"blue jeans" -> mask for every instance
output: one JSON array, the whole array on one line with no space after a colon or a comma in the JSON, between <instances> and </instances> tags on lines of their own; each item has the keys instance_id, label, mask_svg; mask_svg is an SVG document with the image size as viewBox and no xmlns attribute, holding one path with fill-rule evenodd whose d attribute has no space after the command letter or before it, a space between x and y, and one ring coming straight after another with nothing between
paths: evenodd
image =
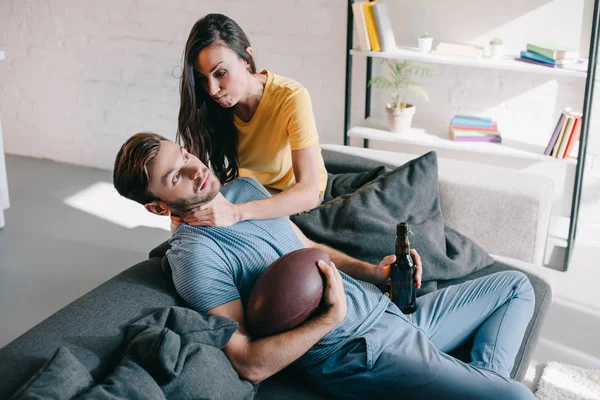
<instances>
[{"instance_id":1,"label":"blue jeans","mask_svg":"<svg viewBox=\"0 0 600 400\"><path fill-rule=\"evenodd\" d=\"M497 273L430 293L417 299L417 312L404 316L392 302L374 327L361 337L354 339L333 355L322 362L307 368L307 372L323 391L337 397L360 399L392 398L399 399L488 399L492 400L535 399L530 390L520 383L511 379L509 375L534 308L534 291L526 275L515 270ZM446 354L470 338L474 337L470 363L465 363Z\"/></svg>"}]
</instances>

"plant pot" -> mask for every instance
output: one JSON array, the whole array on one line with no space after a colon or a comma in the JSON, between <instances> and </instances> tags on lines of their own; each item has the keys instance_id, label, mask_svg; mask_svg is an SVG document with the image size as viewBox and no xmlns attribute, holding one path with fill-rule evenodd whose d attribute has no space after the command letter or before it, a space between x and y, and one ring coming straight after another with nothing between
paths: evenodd
<instances>
[{"instance_id":1,"label":"plant pot","mask_svg":"<svg viewBox=\"0 0 600 400\"><path fill-rule=\"evenodd\" d=\"M498 44L496 45L490 45L491 57L492 58L498 60L502 58L504 54L504 45L502 44Z\"/></svg>"},{"instance_id":2,"label":"plant pot","mask_svg":"<svg viewBox=\"0 0 600 400\"><path fill-rule=\"evenodd\" d=\"M419 51L423 53L428 53L431 51L433 42L433 38L419 38L418 41Z\"/></svg>"},{"instance_id":3,"label":"plant pot","mask_svg":"<svg viewBox=\"0 0 600 400\"><path fill-rule=\"evenodd\" d=\"M416 110L415 106L409 104L404 108L396 108L387 103L386 108L388 120L388 127L391 132L400 133L406 132L410 131L413 117Z\"/></svg>"}]
</instances>

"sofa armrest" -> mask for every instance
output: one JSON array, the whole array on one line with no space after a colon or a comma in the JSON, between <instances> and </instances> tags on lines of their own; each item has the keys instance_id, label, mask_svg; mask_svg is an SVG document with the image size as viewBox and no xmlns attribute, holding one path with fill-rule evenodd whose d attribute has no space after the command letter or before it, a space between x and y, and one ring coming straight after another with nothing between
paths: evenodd
<instances>
[{"instance_id":1,"label":"sofa armrest","mask_svg":"<svg viewBox=\"0 0 600 400\"><path fill-rule=\"evenodd\" d=\"M471 238L490 253L515 259L542 266L550 220L553 189L552 181L546 177L531 174L512 169L448 159L438 158L438 172L440 202L446 224ZM354 147L335 145L323 145L323 154L328 170L333 173L357 171L361 163L367 169L377 165L399 166L416 157L415 155Z\"/></svg>"}]
</instances>

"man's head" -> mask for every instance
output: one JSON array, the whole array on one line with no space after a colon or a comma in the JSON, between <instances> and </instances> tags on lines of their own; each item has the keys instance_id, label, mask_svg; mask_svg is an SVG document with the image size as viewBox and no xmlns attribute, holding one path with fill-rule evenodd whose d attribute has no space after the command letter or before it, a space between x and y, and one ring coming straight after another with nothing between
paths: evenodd
<instances>
[{"instance_id":1,"label":"man's head","mask_svg":"<svg viewBox=\"0 0 600 400\"><path fill-rule=\"evenodd\" d=\"M218 193L221 186L220 182L210 170L196 157L189 153L179 145L157 134L148 132L142 132L134 135L124 143L117 155L114 166L113 179L114 186L121 195L144 205L148 211L160 215L181 215L192 208L212 201Z\"/></svg>"}]
</instances>

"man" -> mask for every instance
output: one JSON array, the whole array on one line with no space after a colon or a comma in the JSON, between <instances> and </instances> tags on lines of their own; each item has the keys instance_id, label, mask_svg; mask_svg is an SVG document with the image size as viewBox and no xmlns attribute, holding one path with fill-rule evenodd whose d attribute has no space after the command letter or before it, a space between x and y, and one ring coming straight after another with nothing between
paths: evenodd
<instances>
[{"instance_id":1,"label":"man","mask_svg":"<svg viewBox=\"0 0 600 400\"><path fill-rule=\"evenodd\" d=\"M337 397L360 398L385 397L438 399L533 399L532 393L523 385L508 378L533 309L534 294L527 277L519 272L497 273L418 297L416 313L405 315L372 283L382 283L388 280L394 256L386 256L377 267L354 259L310 240L286 217L268 220L244 221L227 227L178 225L171 240L171 249L167 254L177 291L188 305L198 311L221 315L239 322L239 327L223 350L241 377L255 383L261 382L292 363L304 369L323 391ZM114 184L120 194L144 205L147 210L158 215L183 215L192 208L210 205L216 211L241 203L268 197L268 192L254 180L246 178L235 180L223 187L207 166L180 146L154 133L139 133L130 138L122 147L115 161ZM314 246L325 247L330 254L331 264L319 263L319 267L326 277L325 312L290 331L260 339L250 337L244 326L244 308L256 279L276 259L293 250ZM446 354L474 335L471 362L467 364ZM416 264L415 285L420 286L422 268L418 253L412 252Z\"/></svg>"}]
</instances>

